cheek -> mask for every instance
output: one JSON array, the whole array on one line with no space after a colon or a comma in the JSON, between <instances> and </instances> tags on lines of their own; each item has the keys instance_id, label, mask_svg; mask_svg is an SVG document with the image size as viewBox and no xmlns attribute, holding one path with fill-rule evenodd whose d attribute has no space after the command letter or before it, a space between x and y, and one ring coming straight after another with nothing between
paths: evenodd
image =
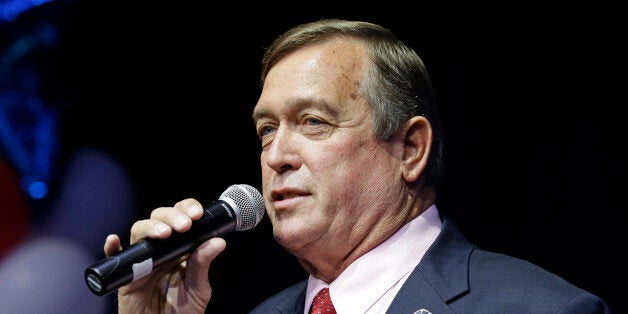
<instances>
[{"instance_id":1,"label":"cheek","mask_svg":"<svg viewBox=\"0 0 628 314\"><path fill-rule=\"evenodd\" d=\"M399 163L397 159L392 156L383 149L374 145L365 144L361 147L354 146L344 150L339 151L340 153L336 155L337 159L329 161L329 167L336 167L330 173L330 180L337 182L336 187L340 197L347 199L354 197L358 197L361 199L370 199L374 195L378 195L379 190L388 188L395 184L401 176ZM357 194L361 196L354 196Z\"/></svg>"},{"instance_id":2,"label":"cheek","mask_svg":"<svg viewBox=\"0 0 628 314\"><path fill-rule=\"evenodd\" d=\"M367 188L373 183L374 173L384 172L380 169L383 165L373 162L382 156L377 156L378 152L366 150L357 143L346 143L343 145L331 146L317 156L313 156L309 167L318 184L318 186L327 190L327 195L333 195L333 199L327 200L330 202L336 202L343 207L355 202L356 193L356 189Z\"/></svg>"},{"instance_id":3,"label":"cheek","mask_svg":"<svg viewBox=\"0 0 628 314\"><path fill-rule=\"evenodd\" d=\"M270 181L273 171L261 158L261 172L262 194L265 201L271 200L270 199ZM267 203L266 205L266 209L270 208ZM269 215L271 214L269 211Z\"/></svg>"},{"instance_id":4,"label":"cheek","mask_svg":"<svg viewBox=\"0 0 628 314\"><path fill-rule=\"evenodd\" d=\"M260 158L261 173L263 181L262 183L264 183L266 182L266 178L267 180L273 172L272 168L269 167L263 155L261 155Z\"/></svg>"},{"instance_id":5,"label":"cheek","mask_svg":"<svg viewBox=\"0 0 628 314\"><path fill-rule=\"evenodd\" d=\"M382 160L386 160L386 156L380 156L383 152L368 141L347 141L337 145L331 145L322 150L320 150L318 156L314 156L313 160L317 163L320 168L328 169L331 176L336 177L338 180L363 177L361 176L371 176L377 165L376 163Z\"/></svg>"},{"instance_id":6,"label":"cheek","mask_svg":"<svg viewBox=\"0 0 628 314\"><path fill-rule=\"evenodd\" d=\"M262 158L261 165L261 174L263 179L265 179L269 177L273 171L266 163Z\"/></svg>"}]
</instances>

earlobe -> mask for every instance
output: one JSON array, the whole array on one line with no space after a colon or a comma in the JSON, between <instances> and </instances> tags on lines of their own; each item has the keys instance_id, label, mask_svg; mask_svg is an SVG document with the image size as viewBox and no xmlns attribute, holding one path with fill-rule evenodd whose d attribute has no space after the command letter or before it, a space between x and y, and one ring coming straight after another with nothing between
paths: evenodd
<instances>
[{"instance_id":1,"label":"earlobe","mask_svg":"<svg viewBox=\"0 0 628 314\"><path fill-rule=\"evenodd\" d=\"M425 117L419 116L415 116L408 120L404 128L404 150L402 164L402 173L406 182L414 182L418 180L423 172L426 166L432 142L432 129L430 123Z\"/></svg>"}]
</instances>

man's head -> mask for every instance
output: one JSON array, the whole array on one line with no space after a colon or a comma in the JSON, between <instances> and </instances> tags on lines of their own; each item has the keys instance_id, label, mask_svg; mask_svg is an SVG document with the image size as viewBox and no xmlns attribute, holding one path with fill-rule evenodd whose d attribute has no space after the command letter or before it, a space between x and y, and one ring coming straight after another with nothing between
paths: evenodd
<instances>
[{"instance_id":1,"label":"man's head","mask_svg":"<svg viewBox=\"0 0 628 314\"><path fill-rule=\"evenodd\" d=\"M386 139L399 130L411 116L425 116L432 126L434 137L430 157L430 161L425 173L427 185L436 187L443 172L443 146L444 136L439 118L434 89L429 75L421 59L414 50L401 41L389 30L379 25L361 21L350 21L334 19L323 19L318 21L299 25L282 34L267 48L262 61L261 83L263 84L270 69L287 54L302 47L340 37L350 37L363 40L371 61L371 67L361 83L360 91L373 109L375 134L378 138Z\"/></svg>"},{"instance_id":2,"label":"man's head","mask_svg":"<svg viewBox=\"0 0 628 314\"><path fill-rule=\"evenodd\" d=\"M277 241L298 257L307 270L325 280L331 280L351 262L385 239L406 222L418 215L434 199L425 197L425 183L429 172L430 180L437 178L440 165L431 166L430 153L435 145L432 119L433 94L430 80L419 57L385 29L373 24L333 20L322 20L292 29L280 37L269 47L263 61L262 83L263 89L253 114L262 145L261 158L263 189L267 209Z\"/></svg>"}]
</instances>

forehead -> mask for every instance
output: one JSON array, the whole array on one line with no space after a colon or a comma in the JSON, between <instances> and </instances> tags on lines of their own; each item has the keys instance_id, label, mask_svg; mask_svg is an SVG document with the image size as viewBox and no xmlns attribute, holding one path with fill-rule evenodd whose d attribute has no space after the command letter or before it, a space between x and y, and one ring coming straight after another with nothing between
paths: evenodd
<instances>
[{"instance_id":1,"label":"forehead","mask_svg":"<svg viewBox=\"0 0 628 314\"><path fill-rule=\"evenodd\" d=\"M335 39L324 43L307 46L299 49L285 56L268 72L263 89L255 109L256 113L273 104L290 103L298 102L302 99L321 99L330 104L345 104L359 97L357 90L367 67L368 60L364 44L358 40L350 39Z\"/></svg>"},{"instance_id":2,"label":"forehead","mask_svg":"<svg viewBox=\"0 0 628 314\"><path fill-rule=\"evenodd\" d=\"M282 67L295 70L308 71L315 73L323 73L329 75L335 75L343 79L350 79L352 75L360 75L367 60L366 49L365 44L357 39L349 38L335 38L324 42L310 45L301 48L285 56L276 65L274 69ZM270 73L274 72L271 69Z\"/></svg>"}]
</instances>

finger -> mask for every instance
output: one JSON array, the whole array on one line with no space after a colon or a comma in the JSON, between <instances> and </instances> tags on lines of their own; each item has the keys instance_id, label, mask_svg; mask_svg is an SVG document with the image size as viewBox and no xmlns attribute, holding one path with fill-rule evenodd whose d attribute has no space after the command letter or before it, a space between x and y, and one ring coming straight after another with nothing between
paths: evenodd
<instances>
[{"instance_id":1,"label":"finger","mask_svg":"<svg viewBox=\"0 0 628 314\"><path fill-rule=\"evenodd\" d=\"M159 220L169 225L173 229L179 232L184 232L190 229L192 225L192 220L196 220L203 216L203 207L197 200L189 198L176 203L174 207L161 207L156 209L151 212L151 219Z\"/></svg>"},{"instance_id":2,"label":"finger","mask_svg":"<svg viewBox=\"0 0 628 314\"><path fill-rule=\"evenodd\" d=\"M201 203L195 199L189 198L184 200L177 202L174 207L186 213L188 217L192 219L192 220L196 220L202 217L203 213L203 207Z\"/></svg>"},{"instance_id":3,"label":"finger","mask_svg":"<svg viewBox=\"0 0 628 314\"><path fill-rule=\"evenodd\" d=\"M208 279L208 273L211 262L222 252L225 250L226 246L225 240L221 238L211 238L199 246L190 256L187 262L186 285L193 291L198 291L200 295L211 295L211 288Z\"/></svg>"},{"instance_id":4,"label":"finger","mask_svg":"<svg viewBox=\"0 0 628 314\"><path fill-rule=\"evenodd\" d=\"M119 237L115 234L111 234L107 236L103 249L106 256L108 257L122 250L121 242Z\"/></svg>"},{"instance_id":5,"label":"finger","mask_svg":"<svg viewBox=\"0 0 628 314\"><path fill-rule=\"evenodd\" d=\"M142 238L164 238L169 237L173 229L179 232L188 231L192 225L192 221L200 218L203 214L203 209L200 203L194 199L189 198L176 203L174 207L160 207L155 209L151 212L150 219L141 220L134 223L131 229L131 244Z\"/></svg>"},{"instance_id":6,"label":"finger","mask_svg":"<svg viewBox=\"0 0 628 314\"><path fill-rule=\"evenodd\" d=\"M190 256L188 260L188 265L194 267L204 269L208 269L211 263L226 247L226 241L222 238L216 237L208 240L201 244Z\"/></svg>"},{"instance_id":7,"label":"finger","mask_svg":"<svg viewBox=\"0 0 628 314\"><path fill-rule=\"evenodd\" d=\"M130 240L131 244L132 244L143 238L156 238L161 239L166 238L171 235L172 231L171 226L164 222L160 220L154 219L146 219L137 221L132 225L131 229Z\"/></svg>"}]
</instances>

